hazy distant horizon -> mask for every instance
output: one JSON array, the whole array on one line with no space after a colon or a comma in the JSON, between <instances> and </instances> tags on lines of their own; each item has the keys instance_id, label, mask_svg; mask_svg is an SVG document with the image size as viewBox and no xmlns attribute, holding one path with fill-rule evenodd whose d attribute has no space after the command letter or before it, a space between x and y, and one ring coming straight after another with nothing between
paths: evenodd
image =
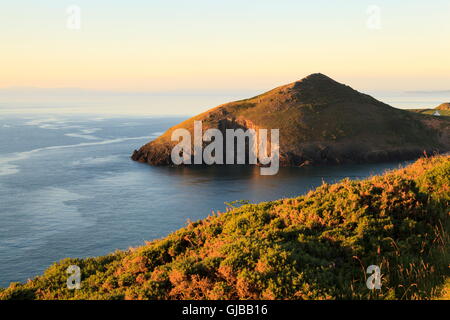
<instances>
[{"instance_id":1,"label":"hazy distant horizon","mask_svg":"<svg viewBox=\"0 0 450 320\"><path fill-rule=\"evenodd\" d=\"M450 2L446 0L434 0L433 5L419 0L373 2L368 0L314 1L287 0L283 1L239 0L215 1L201 0L145 1L109 2L81 0L41 1L18 0L1 4L2 23L7 31L1 34L0 85L0 111L4 113L46 112L154 115L194 115L223 103L255 96L279 86L297 81L313 73L320 73L398 108L431 108L450 100L450 25L448 18Z\"/></svg>"},{"instance_id":2,"label":"hazy distant horizon","mask_svg":"<svg viewBox=\"0 0 450 320\"><path fill-rule=\"evenodd\" d=\"M252 97L266 91L246 89L230 91L209 90L197 91L182 90L169 92L165 91L157 92L133 91L97 90L77 88L21 88L0 89L0 113L5 114L59 114L94 114L117 115L156 116L192 116L224 103ZM394 107L402 109L427 108L433 108L444 102L450 101L450 92L444 91L364 91L354 88L359 91L370 95L377 99Z\"/></svg>"}]
</instances>

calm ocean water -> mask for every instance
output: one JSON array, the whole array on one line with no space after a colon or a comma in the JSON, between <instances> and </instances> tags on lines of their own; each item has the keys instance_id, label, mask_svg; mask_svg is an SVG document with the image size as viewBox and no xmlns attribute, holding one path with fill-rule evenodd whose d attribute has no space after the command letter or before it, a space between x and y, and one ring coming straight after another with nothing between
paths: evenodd
<instances>
[{"instance_id":1,"label":"calm ocean water","mask_svg":"<svg viewBox=\"0 0 450 320\"><path fill-rule=\"evenodd\" d=\"M102 255L120 249L141 245L144 241L162 237L185 225L186 219L195 220L208 216L212 211L223 210L226 202L240 199L256 202L300 195L326 181L331 182L347 177L357 179L398 167L400 163L392 163L314 168L282 168L277 176L259 176L259 169L245 167L237 168L177 168L153 167L131 161L129 157L132 151L180 121L180 117L165 118L157 117L119 117L101 118L96 116L40 115L13 115L0 116L0 286L5 287L12 281L23 281L39 274L52 263L66 257L82 257Z\"/></svg>"}]
</instances>

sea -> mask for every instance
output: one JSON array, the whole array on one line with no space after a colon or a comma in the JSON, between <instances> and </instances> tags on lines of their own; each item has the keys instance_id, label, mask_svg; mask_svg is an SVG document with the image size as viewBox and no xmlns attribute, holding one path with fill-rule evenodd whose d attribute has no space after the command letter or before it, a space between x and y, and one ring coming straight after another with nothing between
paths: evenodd
<instances>
[{"instance_id":1,"label":"sea","mask_svg":"<svg viewBox=\"0 0 450 320\"><path fill-rule=\"evenodd\" d=\"M187 220L193 221L204 218L213 213L226 210L229 201L244 200L254 203L302 195L325 182L337 182L344 178L360 179L406 165L399 162L337 166L282 168L275 176L261 176L259 169L244 166L228 167L154 167L133 161L129 158L133 151L189 116L172 115L168 116L127 113L126 108L122 113L90 112L90 108L63 112L55 107L47 109L14 107L0 103L0 287L7 287L11 282L24 281L40 274L54 262L67 257L89 257L107 254L117 250L125 250L165 236L186 225Z\"/></svg>"}]
</instances>

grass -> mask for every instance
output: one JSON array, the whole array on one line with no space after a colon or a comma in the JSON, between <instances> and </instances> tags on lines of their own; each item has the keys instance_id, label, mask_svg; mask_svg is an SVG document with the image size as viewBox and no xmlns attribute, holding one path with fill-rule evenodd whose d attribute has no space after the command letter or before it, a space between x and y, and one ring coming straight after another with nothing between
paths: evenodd
<instances>
[{"instance_id":1,"label":"grass","mask_svg":"<svg viewBox=\"0 0 450 320\"><path fill-rule=\"evenodd\" d=\"M408 110L410 111L422 114L433 115L437 110L442 117L450 117L450 110L445 110L427 109L412 109Z\"/></svg>"},{"instance_id":2,"label":"grass","mask_svg":"<svg viewBox=\"0 0 450 320\"><path fill-rule=\"evenodd\" d=\"M43 274L25 283L14 283L0 292L0 299L419 299L448 298L450 257L449 248L450 155L421 159L407 167L359 181L344 180L336 184L325 184L303 196L258 204L235 204L225 212L213 214L205 219L194 222L162 239L151 241L142 246L100 257L83 259L67 258L52 265ZM370 265L379 265L383 277L381 290L369 290L366 286L366 268ZM79 265L82 273L82 287L79 291L66 289L68 265Z\"/></svg>"},{"instance_id":3,"label":"grass","mask_svg":"<svg viewBox=\"0 0 450 320\"><path fill-rule=\"evenodd\" d=\"M171 141L172 132L179 128L184 128L192 132L194 121L202 121L204 131L209 128L218 128L223 131L228 128L280 129L281 166L298 166L306 162L315 164L376 161L415 158L425 150L429 152L440 151L447 151L449 147L447 139L441 138L450 132L450 117L433 117L429 115L394 108L320 74L313 74L300 81L279 87L252 98L224 104L189 119L172 128L153 141L145 145L134 155L133 159L155 165L171 165L170 155L172 148L176 143Z\"/></svg>"},{"instance_id":4,"label":"grass","mask_svg":"<svg viewBox=\"0 0 450 320\"><path fill-rule=\"evenodd\" d=\"M450 278L447 278L446 281L438 293L438 295L434 298L437 300L450 300Z\"/></svg>"}]
</instances>

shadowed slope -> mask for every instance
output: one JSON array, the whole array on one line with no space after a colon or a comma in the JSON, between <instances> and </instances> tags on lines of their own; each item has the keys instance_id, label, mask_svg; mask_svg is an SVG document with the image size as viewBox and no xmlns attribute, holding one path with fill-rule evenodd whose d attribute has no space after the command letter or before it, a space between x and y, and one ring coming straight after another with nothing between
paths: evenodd
<instances>
[{"instance_id":1,"label":"shadowed slope","mask_svg":"<svg viewBox=\"0 0 450 320\"><path fill-rule=\"evenodd\" d=\"M426 115L417 114L394 108L358 91L337 82L322 74L313 74L301 80L272 90L252 98L224 104L189 119L170 129L166 133L134 152L132 158L137 161L144 162L154 165L171 165L170 153L175 143L170 141L173 130L183 128L193 131L193 124L195 120L203 122L204 129L217 128L223 131L228 128L280 129L280 164L285 166L309 164L379 161L415 158L424 152L445 151L450 149L448 135L450 131L450 122L446 119L435 119L433 124Z\"/></svg>"}]
</instances>

